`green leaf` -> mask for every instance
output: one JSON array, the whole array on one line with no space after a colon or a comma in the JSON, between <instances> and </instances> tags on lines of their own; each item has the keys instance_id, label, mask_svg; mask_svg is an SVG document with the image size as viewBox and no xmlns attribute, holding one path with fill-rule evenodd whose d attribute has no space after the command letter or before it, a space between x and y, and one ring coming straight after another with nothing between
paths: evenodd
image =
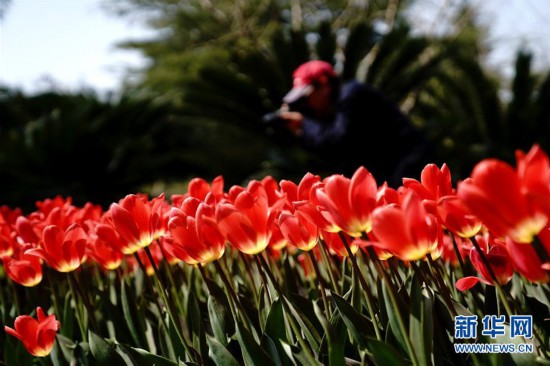
<instances>
[{"instance_id":1,"label":"green leaf","mask_svg":"<svg viewBox=\"0 0 550 366\"><path fill-rule=\"evenodd\" d=\"M285 301L290 308L291 314L284 314L287 316L293 316L299 324L302 331L305 335L310 344L313 349L318 349L321 341L321 337L313 324L309 318L301 311L302 307L300 309L292 304L284 295L282 300Z\"/></svg>"},{"instance_id":2,"label":"green leaf","mask_svg":"<svg viewBox=\"0 0 550 366\"><path fill-rule=\"evenodd\" d=\"M342 337L334 326L330 324L322 311L316 303L313 302L314 310L325 332L327 347L328 345L328 366L343 366L345 363L344 355L345 337ZM337 326L338 322L337 320L335 325Z\"/></svg>"},{"instance_id":3,"label":"green leaf","mask_svg":"<svg viewBox=\"0 0 550 366\"><path fill-rule=\"evenodd\" d=\"M75 312L71 306L71 302L72 298L70 292L67 292L65 297L63 309L63 323L62 321L63 326L60 331L62 335L63 335L70 339L73 339L74 333L75 316Z\"/></svg>"},{"instance_id":4,"label":"green leaf","mask_svg":"<svg viewBox=\"0 0 550 366\"><path fill-rule=\"evenodd\" d=\"M408 310L402 309L399 304L394 304L391 298L388 287L384 280L381 280L385 283L383 284L382 289L386 310L388 314L389 322L390 327L392 332L396 338L400 346L403 350L407 351L406 339L408 336L408 334L404 334L398 322L398 316L401 316L404 320L404 314L408 314Z\"/></svg>"},{"instance_id":5,"label":"green leaf","mask_svg":"<svg viewBox=\"0 0 550 366\"><path fill-rule=\"evenodd\" d=\"M246 365L257 365L268 366L275 365L271 358L264 350L255 340L251 333L245 329L242 329L238 322L236 324L236 333L237 339L241 348L243 357Z\"/></svg>"},{"instance_id":6,"label":"green leaf","mask_svg":"<svg viewBox=\"0 0 550 366\"><path fill-rule=\"evenodd\" d=\"M121 345L118 345L122 351L129 355L135 365L144 366L178 366L178 364L165 358L151 353L143 349L139 348L130 347Z\"/></svg>"},{"instance_id":7,"label":"green leaf","mask_svg":"<svg viewBox=\"0 0 550 366\"><path fill-rule=\"evenodd\" d=\"M210 323L216 340L225 346L228 344L228 338L233 334L234 330L233 324L235 323L231 313L228 311L229 305L226 299L223 300L215 296L211 293L207 301L207 305Z\"/></svg>"},{"instance_id":8,"label":"green leaf","mask_svg":"<svg viewBox=\"0 0 550 366\"><path fill-rule=\"evenodd\" d=\"M201 313L197 299L193 292L190 292L188 296L187 315L187 320L190 331L192 335L192 339L193 345L195 349L200 351L201 359L208 359L208 349L206 341L206 332L203 319Z\"/></svg>"},{"instance_id":9,"label":"green leaf","mask_svg":"<svg viewBox=\"0 0 550 366\"><path fill-rule=\"evenodd\" d=\"M277 340L281 339L286 340L286 332L284 314L282 304L279 298L276 298L273 302L265 323L264 328L264 334L269 335L272 339Z\"/></svg>"},{"instance_id":10,"label":"green leaf","mask_svg":"<svg viewBox=\"0 0 550 366\"><path fill-rule=\"evenodd\" d=\"M347 328L347 329L351 336L357 343L361 349L367 349L368 338L375 335L373 326L369 320L364 316L356 311L348 302L338 295L332 292L331 298L335 304Z\"/></svg>"},{"instance_id":11,"label":"green leaf","mask_svg":"<svg viewBox=\"0 0 550 366\"><path fill-rule=\"evenodd\" d=\"M489 339L489 343L511 344L515 344L517 348L520 344L524 345L531 344L533 347L533 353L521 353L499 354L500 358L504 360L504 363L519 366L524 366L533 365L537 357L536 350L536 346L532 340L527 340L523 337L517 337L511 338L510 336L511 332L509 324L504 324L505 331L504 335L496 336L495 340Z\"/></svg>"},{"instance_id":12,"label":"green leaf","mask_svg":"<svg viewBox=\"0 0 550 366\"><path fill-rule=\"evenodd\" d=\"M429 365L433 364L432 358L433 328L433 296L428 289L422 287L415 276L412 281L411 296L411 303L409 319L409 336L413 348L420 364L425 365Z\"/></svg>"},{"instance_id":13,"label":"green leaf","mask_svg":"<svg viewBox=\"0 0 550 366\"><path fill-rule=\"evenodd\" d=\"M279 355L279 350L274 342L268 335L264 334L261 339L260 345L269 355L276 366L282 366L281 358Z\"/></svg>"},{"instance_id":14,"label":"green leaf","mask_svg":"<svg viewBox=\"0 0 550 366\"><path fill-rule=\"evenodd\" d=\"M219 366L239 366L239 363L224 345L219 342L214 338L208 337L207 341L209 348L209 356L212 361Z\"/></svg>"},{"instance_id":15,"label":"green leaf","mask_svg":"<svg viewBox=\"0 0 550 366\"><path fill-rule=\"evenodd\" d=\"M380 366L384 366L388 365L395 366L408 365L409 363L405 361L398 351L394 349L391 345L374 339L370 339L368 343L368 349L371 353L375 361L376 365Z\"/></svg>"},{"instance_id":16,"label":"green leaf","mask_svg":"<svg viewBox=\"0 0 550 366\"><path fill-rule=\"evenodd\" d=\"M126 364L119 354L116 353L115 345L111 342L107 341L98 335L91 331L88 331L88 335L90 351L93 356L96 360L102 364L108 364L111 366L125 365Z\"/></svg>"},{"instance_id":17,"label":"green leaf","mask_svg":"<svg viewBox=\"0 0 550 366\"><path fill-rule=\"evenodd\" d=\"M72 340L66 337L61 334L57 334L56 337L57 343L66 361L69 362L72 360L73 356L72 357L76 345Z\"/></svg>"},{"instance_id":18,"label":"green leaf","mask_svg":"<svg viewBox=\"0 0 550 366\"><path fill-rule=\"evenodd\" d=\"M135 315L139 314L137 307L136 302L133 296L128 292L126 284L123 279L121 282L121 303L124 317L129 330L133 340L135 344L139 347L144 347L142 346L148 343L143 339L145 332L145 327L141 324L142 320L141 317L137 316L138 320L134 320Z\"/></svg>"}]
</instances>

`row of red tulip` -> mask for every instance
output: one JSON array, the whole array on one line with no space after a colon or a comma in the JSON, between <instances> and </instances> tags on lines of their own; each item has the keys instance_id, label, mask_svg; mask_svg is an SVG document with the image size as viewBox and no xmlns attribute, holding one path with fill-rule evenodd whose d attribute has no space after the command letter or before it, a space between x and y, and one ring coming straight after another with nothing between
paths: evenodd
<instances>
[{"instance_id":1,"label":"row of red tulip","mask_svg":"<svg viewBox=\"0 0 550 366\"><path fill-rule=\"evenodd\" d=\"M267 177L260 181L252 181L246 186L234 186L225 193L222 176L209 183L199 177L191 181L186 194L172 196L170 205L163 195L150 199L141 194L130 194L104 212L99 206L89 203L80 208L73 205L71 200L59 197L38 202L36 211L24 216L20 210L2 207L0 217L0 253L6 273L13 281L25 286L36 286L42 280L42 262L59 272L73 272L87 261L96 263L106 270L113 270L146 247L152 248L157 260L164 258L171 262L181 260L191 264L205 264L223 257L227 243L242 253L254 255L267 250L275 256L282 249L307 251L314 250L321 239L336 256L345 256L371 246L382 260L393 256L403 261L415 261L429 256L433 259L440 257L454 265L467 255L480 276L460 279L455 286L462 291L479 282L506 284L516 271L532 282L548 282L550 243L550 163L548 157L537 145L526 154L518 152L516 168L496 159L484 160L475 167L470 177L453 188L449 168L429 164L422 172L420 181L405 178L401 187L393 189L384 184L378 187L374 178L363 166L350 178L340 175L333 175L323 179L308 172L299 183ZM49 354L59 324L53 316L46 317L39 307L38 321L28 316L18 317L14 329L6 327L7 333L20 338L31 354L41 356ZM484 265L485 258L490 264L491 270Z\"/></svg>"},{"instance_id":2,"label":"row of red tulip","mask_svg":"<svg viewBox=\"0 0 550 366\"><path fill-rule=\"evenodd\" d=\"M514 269L531 281L547 282L548 257L540 255L531 244L536 238L550 254L550 169L548 156L536 145L527 154L517 153L517 168L495 159L484 160L475 167L470 177L453 188L449 169L444 165L440 168L430 164L422 172L420 181L405 178L401 187L393 189L385 185L377 187L374 177L362 166L350 178L340 175L333 175L323 179L308 172L298 184L285 180L278 182L270 176L245 186L234 186L225 193L222 177L218 177L210 184L200 178L192 179L186 194L172 196L172 205L161 195L150 200L143 194L130 194L104 212L99 206L88 203L82 208L75 207L69 199L58 198L37 203L37 211L25 216L19 210L3 207L0 217L0 253L7 273L12 280L25 286L36 286L42 279L41 261L60 272L74 271L90 257L108 271L117 268L126 256L160 240L163 254L171 261L179 259L191 264L211 262L221 257L228 243L241 252L252 255L267 250L275 252L287 246L305 251L313 249L321 238L336 255L347 256L343 240L347 240L353 252L362 247L373 246L381 258L394 256L404 261L420 260L428 255L456 263L457 259L449 233L458 241L462 257L470 251L470 257L485 281L492 282L485 274L468 238L483 235L482 243L488 257L503 263L507 274ZM510 275L498 276L504 282Z\"/></svg>"}]
</instances>

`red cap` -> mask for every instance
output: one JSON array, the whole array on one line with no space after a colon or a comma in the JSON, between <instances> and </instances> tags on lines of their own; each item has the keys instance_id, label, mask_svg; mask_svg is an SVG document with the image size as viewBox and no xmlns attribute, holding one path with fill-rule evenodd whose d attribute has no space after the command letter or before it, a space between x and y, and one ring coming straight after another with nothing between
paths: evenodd
<instances>
[{"instance_id":1,"label":"red cap","mask_svg":"<svg viewBox=\"0 0 550 366\"><path fill-rule=\"evenodd\" d=\"M293 88L287 93L283 99L284 103L291 103L305 96L308 96L315 88L314 84L321 84L336 76L333 67L328 62L315 60L304 63L297 68L293 74Z\"/></svg>"}]
</instances>

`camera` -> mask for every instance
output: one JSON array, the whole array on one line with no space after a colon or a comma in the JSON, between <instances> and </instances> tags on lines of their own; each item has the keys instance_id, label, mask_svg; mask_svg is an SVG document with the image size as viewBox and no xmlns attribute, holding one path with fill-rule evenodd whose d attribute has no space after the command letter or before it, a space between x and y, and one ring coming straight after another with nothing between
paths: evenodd
<instances>
[{"instance_id":1,"label":"camera","mask_svg":"<svg viewBox=\"0 0 550 366\"><path fill-rule=\"evenodd\" d=\"M269 113L268 113L262 116L262 122L265 123L270 124L282 122L282 120L280 116L281 110L279 109L273 112Z\"/></svg>"},{"instance_id":2,"label":"camera","mask_svg":"<svg viewBox=\"0 0 550 366\"><path fill-rule=\"evenodd\" d=\"M268 113L262 116L262 121L267 124L273 124L285 121L280 116L282 109L277 109L276 111ZM306 108L305 98L302 98L286 105L289 107L285 111L292 111L299 112L304 114L307 109Z\"/></svg>"}]
</instances>

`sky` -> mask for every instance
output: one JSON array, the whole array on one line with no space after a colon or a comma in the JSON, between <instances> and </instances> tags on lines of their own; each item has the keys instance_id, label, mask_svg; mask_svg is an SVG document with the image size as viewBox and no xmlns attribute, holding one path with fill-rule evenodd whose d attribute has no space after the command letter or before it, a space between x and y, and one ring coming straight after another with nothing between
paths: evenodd
<instances>
[{"instance_id":1,"label":"sky","mask_svg":"<svg viewBox=\"0 0 550 366\"><path fill-rule=\"evenodd\" d=\"M63 90L74 91L90 88L102 93L116 90L127 67L140 67L145 61L135 52L117 49L116 44L125 40L146 38L152 36L151 32L140 25L107 13L101 5L104 0L12 0L10 5L0 25L0 84L31 93L47 90L53 85ZM532 50L536 67L546 70L550 69L550 0L473 0L480 8L480 20L490 26L489 40L495 46L489 57L489 64L510 75L513 69L513 58L519 46L526 46ZM429 30L443 23L442 5L453 0L417 0L417 6L414 10L417 27Z\"/></svg>"},{"instance_id":2,"label":"sky","mask_svg":"<svg viewBox=\"0 0 550 366\"><path fill-rule=\"evenodd\" d=\"M148 37L152 34L138 24L131 24L126 20L107 13L101 6L101 0L12 0L0 27L0 84L21 89L31 93L49 88L53 84L64 90L77 90L85 88L92 88L102 92L116 89L119 85L125 68L143 65L144 61L137 52L116 49L115 44L129 39Z\"/></svg>"}]
</instances>

